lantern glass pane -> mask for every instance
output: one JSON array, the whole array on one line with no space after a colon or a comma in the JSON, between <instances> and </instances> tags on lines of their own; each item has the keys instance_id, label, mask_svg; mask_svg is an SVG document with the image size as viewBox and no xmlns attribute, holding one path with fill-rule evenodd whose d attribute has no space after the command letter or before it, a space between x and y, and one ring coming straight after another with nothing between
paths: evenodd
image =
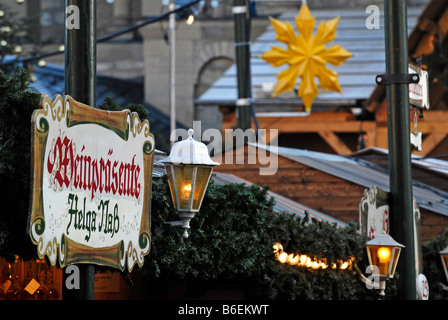
<instances>
[{"instance_id":1,"label":"lantern glass pane","mask_svg":"<svg viewBox=\"0 0 448 320\"><path fill-rule=\"evenodd\" d=\"M174 167L176 183L178 198L179 196L179 210L190 210L190 197L192 196L193 180L193 171L194 167L182 165L180 166L176 166Z\"/></svg>"},{"instance_id":2,"label":"lantern glass pane","mask_svg":"<svg viewBox=\"0 0 448 320\"><path fill-rule=\"evenodd\" d=\"M380 246L367 246L367 250L369 251L370 259L372 261L369 261L372 266L374 266L378 267L379 275L382 276L388 276L389 274L389 263L391 258L392 252L392 248L388 247Z\"/></svg>"},{"instance_id":3,"label":"lantern glass pane","mask_svg":"<svg viewBox=\"0 0 448 320\"><path fill-rule=\"evenodd\" d=\"M190 166L180 165L171 165L167 167L167 175L169 179L169 184L172 197L175 205L175 209L180 210L190 210L190 199L192 194L193 182L193 175L194 167Z\"/></svg>"},{"instance_id":4,"label":"lantern glass pane","mask_svg":"<svg viewBox=\"0 0 448 320\"><path fill-rule=\"evenodd\" d=\"M211 175L212 169L211 167L199 167L201 166L197 167L196 178L194 189L193 205L193 209L195 210L199 210L207 187L210 175Z\"/></svg>"},{"instance_id":5,"label":"lantern glass pane","mask_svg":"<svg viewBox=\"0 0 448 320\"><path fill-rule=\"evenodd\" d=\"M442 262L443 264L443 268L447 279L448 281L448 255L444 254L446 255L441 255Z\"/></svg>"},{"instance_id":6,"label":"lantern glass pane","mask_svg":"<svg viewBox=\"0 0 448 320\"><path fill-rule=\"evenodd\" d=\"M389 276L392 278L394 275L395 271L398 261L401 250L401 248L397 247L395 248L393 248L393 253L392 260L393 258L391 265L390 263L390 267Z\"/></svg>"},{"instance_id":7,"label":"lantern glass pane","mask_svg":"<svg viewBox=\"0 0 448 320\"><path fill-rule=\"evenodd\" d=\"M174 207L177 211L178 207L175 193L175 189L176 190L174 177L172 173L172 165L166 165L165 168L166 168L166 172L168 177L169 187Z\"/></svg>"}]
</instances>

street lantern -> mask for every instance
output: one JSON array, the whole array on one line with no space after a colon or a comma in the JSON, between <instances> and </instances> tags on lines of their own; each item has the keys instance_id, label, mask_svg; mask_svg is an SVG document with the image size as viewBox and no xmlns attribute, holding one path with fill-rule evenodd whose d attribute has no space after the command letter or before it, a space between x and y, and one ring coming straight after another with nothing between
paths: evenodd
<instances>
[{"instance_id":1,"label":"street lantern","mask_svg":"<svg viewBox=\"0 0 448 320\"><path fill-rule=\"evenodd\" d=\"M189 137L185 140L180 141L175 143L172 148L169 157L162 161L165 167L169 181L169 186L174 206L180 217L180 221L168 222L173 226L181 226L184 230L183 237L188 239L188 232L190 221L200 209L204 195L206 190L214 167L219 164L210 159L206 145L193 139L193 130L189 128L188 133Z\"/></svg>"},{"instance_id":2,"label":"street lantern","mask_svg":"<svg viewBox=\"0 0 448 320\"><path fill-rule=\"evenodd\" d=\"M395 241L392 237L385 233L378 235L366 243L366 248L369 262L370 266L375 266L378 268L378 272L380 281L380 295L384 295L385 285L385 281L390 278L393 278L399 257L401 250L404 246Z\"/></svg>"},{"instance_id":3,"label":"street lantern","mask_svg":"<svg viewBox=\"0 0 448 320\"><path fill-rule=\"evenodd\" d=\"M441 257L443 268L448 282L448 245L446 248L439 253Z\"/></svg>"}]
</instances>

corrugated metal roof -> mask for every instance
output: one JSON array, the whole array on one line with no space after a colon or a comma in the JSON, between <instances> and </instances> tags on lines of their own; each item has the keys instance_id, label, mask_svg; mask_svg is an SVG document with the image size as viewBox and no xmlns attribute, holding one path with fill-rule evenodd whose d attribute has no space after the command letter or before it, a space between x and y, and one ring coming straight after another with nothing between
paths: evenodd
<instances>
[{"instance_id":1,"label":"corrugated metal roof","mask_svg":"<svg viewBox=\"0 0 448 320\"><path fill-rule=\"evenodd\" d=\"M432 158L423 157L418 155L411 155L411 160L412 164L419 166L435 173L443 175L448 177L448 161ZM358 151L350 155L354 157L363 155L371 152L381 154L388 157L388 150L383 148L375 147L370 147Z\"/></svg>"},{"instance_id":2,"label":"corrugated metal roof","mask_svg":"<svg viewBox=\"0 0 448 320\"><path fill-rule=\"evenodd\" d=\"M271 191L268 191L269 196L273 197L275 201L274 210L277 212L286 212L298 215L299 217L304 218L306 214L305 215L305 211L308 212L308 216L317 220L335 224L339 227L346 227L347 224L326 214L313 209L301 204L281 195ZM251 185L252 183L248 181L231 174L215 172L213 175L213 180L218 184L225 184L232 183L243 184Z\"/></svg>"},{"instance_id":3,"label":"corrugated metal roof","mask_svg":"<svg viewBox=\"0 0 448 320\"><path fill-rule=\"evenodd\" d=\"M389 181L389 171L367 161L350 157L290 148L281 147L277 147L269 151L289 159L348 181L369 188L376 185L387 192L390 192ZM436 213L448 216L448 192L439 189L417 181L413 179L413 195L420 207ZM264 149L269 150L269 146L257 144L249 143L252 146Z\"/></svg>"},{"instance_id":4,"label":"corrugated metal roof","mask_svg":"<svg viewBox=\"0 0 448 320\"><path fill-rule=\"evenodd\" d=\"M360 10L331 11L327 10L311 10L311 14L316 18L315 31L322 20L326 21L340 15L337 31L337 37L333 42L328 44L327 48L335 44L339 44L344 48L352 52L353 56L344 62L342 66L326 65L330 68L338 72L342 95L336 92L321 90L313 105L326 104L330 103L334 105L354 103L358 100L368 99L376 86L375 76L385 72L385 59L384 20L381 12L380 29L366 29L366 19L370 15ZM286 102L301 105L302 101L293 94L283 94L274 99L267 95L259 95L263 83L276 83L276 74L288 67L284 65L276 69L258 56L267 51L273 46L280 46L285 48L287 46L275 40L275 34L271 24L267 29L251 46L252 95L254 104L263 103L273 104ZM232 65L223 76L212 85L196 102L200 104L219 104L234 103L238 96L237 88L236 65ZM417 23L423 8L408 8L408 27L409 33ZM283 21L289 21L295 29L294 19L298 12L284 13L276 19Z\"/></svg>"}]
</instances>

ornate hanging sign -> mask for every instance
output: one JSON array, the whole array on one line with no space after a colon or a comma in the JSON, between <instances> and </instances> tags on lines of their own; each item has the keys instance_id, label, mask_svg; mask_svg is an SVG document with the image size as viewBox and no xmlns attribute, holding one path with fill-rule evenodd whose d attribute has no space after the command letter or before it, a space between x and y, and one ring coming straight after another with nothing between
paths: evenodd
<instances>
[{"instance_id":1,"label":"ornate hanging sign","mask_svg":"<svg viewBox=\"0 0 448 320\"><path fill-rule=\"evenodd\" d=\"M371 188L365 189L364 194L359 205L359 211L360 223L362 234L373 240L376 235L384 233L389 234L390 228L390 224L389 215L390 211L388 202L389 194L377 186L372 186Z\"/></svg>"},{"instance_id":2,"label":"ornate hanging sign","mask_svg":"<svg viewBox=\"0 0 448 320\"><path fill-rule=\"evenodd\" d=\"M109 266L123 271L127 267L131 272L135 264L143 265L145 255L149 253L150 245L150 220L153 154L155 143L148 120L141 122L137 114L129 111L112 112L96 109L78 102L69 96L62 97L57 95L52 102L46 95L41 99L41 108L34 112L32 118L32 152L33 184L29 228L29 232L32 242L37 245L37 252L40 258L47 256L53 266L57 260L61 267L73 264L85 263Z\"/></svg>"},{"instance_id":3,"label":"ornate hanging sign","mask_svg":"<svg viewBox=\"0 0 448 320\"><path fill-rule=\"evenodd\" d=\"M410 133L410 138L411 146L418 151L422 151L422 133L417 130L418 116L423 119L423 110L429 110L430 106L429 95L429 80L428 71L422 70L420 66L419 67L409 64L408 72L411 74L417 73L419 76L419 83L409 83L409 102L411 107L413 107L414 119L414 131Z\"/></svg>"},{"instance_id":4,"label":"ornate hanging sign","mask_svg":"<svg viewBox=\"0 0 448 320\"><path fill-rule=\"evenodd\" d=\"M429 97L429 76L427 71L423 70L419 67L409 64L408 67L408 71L410 74L417 73L419 76L419 83L409 83L409 100L411 105L417 107L424 109L429 110L430 106Z\"/></svg>"}]
</instances>

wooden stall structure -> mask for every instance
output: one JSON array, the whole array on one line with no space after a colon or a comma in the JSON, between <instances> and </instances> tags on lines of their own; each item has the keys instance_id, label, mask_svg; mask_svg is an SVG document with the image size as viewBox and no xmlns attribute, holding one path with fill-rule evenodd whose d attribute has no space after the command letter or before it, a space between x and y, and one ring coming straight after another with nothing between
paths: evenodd
<instances>
[{"instance_id":1,"label":"wooden stall structure","mask_svg":"<svg viewBox=\"0 0 448 320\"><path fill-rule=\"evenodd\" d=\"M366 189L376 185L385 191L389 190L388 170L370 161L364 160L359 156L343 156L297 149L278 147L278 168L275 175L260 175L260 167L265 166L263 160L250 164L223 163L216 168L216 172L230 173L253 183L270 186L272 191L299 203L319 211L344 222L354 221L359 222L359 205ZM435 165L429 170L423 170L421 165L416 159L413 163L413 170L425 183L418 180L413 181L414 194L421 212L421 221L422 241L425 242L442 233L448 226L448 191L439 188L441 179L432 185L431 176L435 174L445 181L445 187L448 181L448 177L435 173L448 165L447 161L440 161L444 164ZM238 152L244 152L245 159L249 158L251 153L257 153L257 148L253 146L245 146L244 149L227 151L233 153L235 158ZM262 144L257 146L263 148Z\"/></svg>"}]
</instances>

